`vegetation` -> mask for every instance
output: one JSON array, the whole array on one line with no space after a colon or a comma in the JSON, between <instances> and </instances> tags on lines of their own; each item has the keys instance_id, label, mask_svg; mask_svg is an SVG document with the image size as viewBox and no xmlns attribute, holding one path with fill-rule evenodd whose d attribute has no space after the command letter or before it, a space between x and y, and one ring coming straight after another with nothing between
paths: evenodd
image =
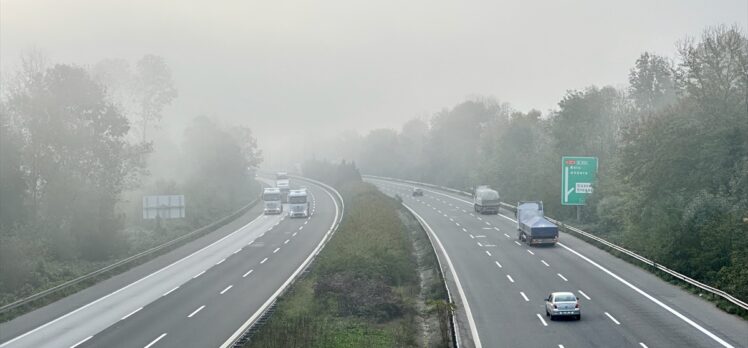
<instances>
[{"instance_id":1,"label":"vegetation","mask_svg":"<svg viewBox=\"0 0 748 348\"><path fill-rule=\"evenodd\" d=\"M400 203L380 193L373 185L362 183L354 165L345 163L337 167L325 162L311 161L304 164L305 175L313 177L332 174L329 178L336 178L336 185L344 196L346 211L342 224L315 261L308 274L294 284L287 294L280 298L277 309L264 327L252 337L248 347L408 347L421 346L416 316L438 316L437 311L419 313L417 303L421 287L417 270L418 266L407 228L399 215ZM443 284L437 282L427 285L428 301L436 302L444 298L444 292L439 290ZM442 338L437 334L437 342Z\"/></svg>"},{"instance_id":2,"label":"vegetation","mask_svg":"<svg viewBox=\"0 0 748 348\"><path fill-rule=\"evenodd\" d=\"M32 53L24 57L22 66L4 87L0 105L0 299L0 306L61 283L210 223L234 211L257 196L258 189L248 168L257 166L262 158L249 128L236 128L227 130L205 117L196 118L184 133L184 145L168 153L154 141L146 141L145 128L155 129L162 111L176 95L168 68L160 57L147 56L137 63L137 74L128 76L127 63L98 65L92 70L73 65L59 64L49 67L40 55ZM140 201L144 194L185 194L188 219L172 221L143 221ZM140 123L140 134L133 136L132 119ZM121 81L137 81L136 88L126 89ZM169 170L157 169L154 176L151 169L169 166Z\"/></svg>"},{"instance_id":3,"label":"vegetation","mask_svg":"<svg viewBox=\"0 0 748 348\"><path fill-rule=\"evenodd\" d=\"M560 160L563 155L599 157L600 169L595 191L582 212L581 222L587 229L689 276L748 300L748 224L744 220L748 214L748 39L738 28L717 27L707 29L700 38L682 41L676 60L645 52L636 61L630 72L628 89L594 86L568 92L558 104L558 108L543 116L539 111L519 112L490 99L473 99L437 113L430 120L414 119L398 131L380 128L358 138L346 135L337 147L349 152L330 155L355 160L364 173L419 180L464 189L477 184L489 184L499 189L505 202L542 199L549 214L567 220L575 219L575 209L560 205Z\"/></svg>"}]
</instances>

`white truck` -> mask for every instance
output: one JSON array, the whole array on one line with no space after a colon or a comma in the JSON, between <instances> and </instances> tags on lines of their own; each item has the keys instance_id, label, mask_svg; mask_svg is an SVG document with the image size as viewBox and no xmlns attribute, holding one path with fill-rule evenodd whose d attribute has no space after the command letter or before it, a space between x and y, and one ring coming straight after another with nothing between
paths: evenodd
<instances>
[{"instance_id":1,"label":"white truck","mask_svg":"<svg viewBox=\"0 0 748 348\"><path fill-rule=\"evenodd\" d=\"M288 216L291 218L300 217L305 218L309 216L309 206L308 195L306 189L299 189L297 190L290 190L288 196L289 209L288 210Z\"/></svg>"},{"instance_id":2,"label":"white truck","mask_svg":"<svg viewBox=\"0 0 748 348\"><path fill-rule=\"evenodd\" d=\"M473 195L474 203L474 209L476 213L483 214L498 214L500 206L500 197L497 191L492 189L488 186L483 185L476 187Z\"/></svg>"},{"instance_id":3,"label":"white truck","mask_svg":"<svg viewBox=\"0 0 748 348\"><path fill-rule=\"evenodd\" d=\"M281 214L283 211L283 206L281 198L281 190L275 187L270 188L265 188L263 192L262 198L264 202L264 214Z\"/></svg>"},{"instance_id":4,"label":"white truck","mask_svg":"<svg viewBox=\"0 0 748 348\"><path fill-rule=\"evenodd\" d=\"M290 184L288 174L285 172L276 172L276 186L281 192L281 196L282 202L286 203L288 194L290 190Z\"/></svg>"}]
</instances>

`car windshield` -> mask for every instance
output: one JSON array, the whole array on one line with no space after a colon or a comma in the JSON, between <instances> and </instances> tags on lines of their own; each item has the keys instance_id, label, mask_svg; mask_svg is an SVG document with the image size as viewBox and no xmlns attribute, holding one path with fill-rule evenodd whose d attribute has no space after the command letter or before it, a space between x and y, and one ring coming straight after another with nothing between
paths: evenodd
<instances>
[{"instance_id":1,"label":"car windshield","mask_svg":"<svg viewBox=\"0 0 748 348\"><path fill-rule=\"evenodd\" d=\"M577 300L575 296L570 294L558 294L560 295L555 295L554 300L554 302L573 302Z\"/></svg>"}]
</instances>

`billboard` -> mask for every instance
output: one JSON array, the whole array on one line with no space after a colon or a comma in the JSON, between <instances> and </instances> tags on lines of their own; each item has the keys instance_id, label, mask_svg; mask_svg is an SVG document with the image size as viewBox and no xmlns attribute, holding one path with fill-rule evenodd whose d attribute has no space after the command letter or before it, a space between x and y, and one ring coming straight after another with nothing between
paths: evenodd
<instances>
[{"instance_id":1,"label":"billboard","mask_svg":"<svg viewBox=\"0 0 748 348\"><path fill-rule=\"evenodd\" d=\"M176 219L185 217L185 200L184 195L154 195L150 196L143 196L143 219L155 219L158 217L162 219Z\"/></svg>"}]
</instances>

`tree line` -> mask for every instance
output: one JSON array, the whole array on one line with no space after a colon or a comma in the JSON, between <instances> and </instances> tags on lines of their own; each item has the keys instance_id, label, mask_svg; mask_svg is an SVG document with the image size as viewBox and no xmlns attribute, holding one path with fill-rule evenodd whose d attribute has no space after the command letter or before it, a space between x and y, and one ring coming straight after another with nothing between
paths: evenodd
<instances>
[{"instance_id":1,"label":"tree line","mask_svg":"<svg viewBox=\"0 0 748 348\"><path fill-rule=\"evenodd\" d=\"M549 215L571 221L575 218L575 208L561 205L561 156L594 156L599 158L598 180L577 224L678 271L748 300L748 223L743 221L748 215L748 40L738 27L719 26L705 29L700 37L686 39L679 43L676 59L645 52L632 64L627 88L592 86L567 92L555 108L545 115L536 110L521 112L490 98L473 98L424 118L411 119L399 129L375 129L362 136L345 132L331 146L339 150L325 155L353 160L363 173L418 180L467 190L474 185L488 184L498 189L504 201L543 200Z\"/></svg>"},{"instance_id":2,"label":"tree line","mask_svg":"<svg viewBox=\"0 0 748 348\"><path fill-rule=\"evenodd\" d=\"M132 69L126 60L105 60L91 67L68 64L50 64L36 51L24 55L17 70L4 77L0 108L0 305L77 276L214 221L255 198L257 193L253 169L262 162L262 155L250 128L223 126L205 115L188 122L180 144L158 141L162 112L177 96L169 68L162 57L146 54ZM182 194L186 196L186 219L161 224L142 220L141 203L143 195Z\"/></svg>"}]
</instances>

